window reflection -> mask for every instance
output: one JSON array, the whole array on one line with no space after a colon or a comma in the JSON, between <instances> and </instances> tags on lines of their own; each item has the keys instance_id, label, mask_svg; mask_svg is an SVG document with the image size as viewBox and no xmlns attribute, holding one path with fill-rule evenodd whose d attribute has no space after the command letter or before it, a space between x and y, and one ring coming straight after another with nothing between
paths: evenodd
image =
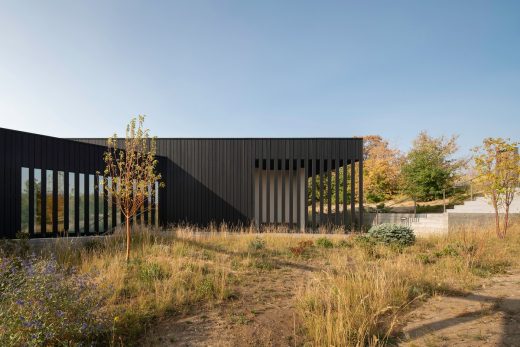
<instances>
[{"instance_id":1,"label":"window reflection","mask_svg":"<svg viewBox=\"0 0 520 347\"><path fill-rule=\"evenodd\" d=\"M99 203L98 214L99 226L99 230L102 232L106 231L105 229L104 216L105 206L105 202L106 194L104 177L99 175L98 180L98 185Z\"/></svg>"},{"instance_id":2,"label":"window reflection","mask_svg":"<svg viewBox=\"0 0 520 347\"><path fill-rule=\"evenodd\" d=\"M34 169L34 233L37 234L41 233L42 209L42 197L41 184L42 174L41 169Z\"/></svg>"},{"instance_id":3,"label":"window reflection","mask_svg":"<svg viewBox=\"0 0 520 347\"><path fill-rule=\"evenodd\" d=\"M95 226L95 201L94 196L95 192L94 175L89 175L89 192L88 190L89 198L89 226L88 230L92 233L95 229L94 224Z\"/></svg>"},{"instance_id":4,"label":"window reflection","mask_svg":"<svg viewBox=\"0 0 520 347\"><path fill-rule=\"evenodd\" d=\"M113 204L111 191L112 183L112 178L108 176L107 183L107 191L106 191L108 203L107 206L108 229L109 231L112 227L113 223L112 203Z\"/></svg>"},{"instance_id":5,"label":"window reflection","mask_svg":"<svg viewBox=\"0 0 520 347\"><path fill-rule=\"evenodd\" d=\"M21 172L21 229L20 231L25 234L29 234L29 193L30 189L29 182L30 184L29 177L29 169L25 167L22 167Z\"/></svg>"},{"instance_id":6,"label":"window reflection","mask_svg":"<svg viewBox=\"0 0 520 347\"><path fill-rule=\"evenodd\" d=\"M68 176L69 188L69 205L68 226L68 231L71 232L75 231L75 174L71 172Z\"/></svg>"},{"instance_id":7,"label":"window reflection","mask_svg":"<svg viewBox=\"0 0 520 347\"><path fill-rule=\"evenodd\" d=\"M79 174L79 185L78 190L79 204L78 208L79 220L79 231L82 233L86 232L85 231L85 175L83 174Z\"/></svg>"},{"instance_id":8,"label":"window reflection","mask_svg":"<svg viewBox=\"0 0 520 347\"><path fill-rule=\"evenodd\" d=\"M46 232L49 233L53 231L53 170L46 170L46 210L45 212Z\"/></svg>"},{"instance_id":9,"label":"window reflection","mask_svg":"<svg viewBox=\"0 0 520 347\"><path fill-rule=\"evenodd\" d=\"M147 223L151 225L154 225L153 215L152 211L153 207L152 194L152 185L149 184L147 188L147 212L146 210L147 216Z\"/></svg>"},{"instance_id":10,"label":"window reflection","mask_svg":"<svg viewBox=\"0 0 520 347\"><path fill-rule=\"evenodd\" d=\"M64 204L65 195L64 194L64 172L62 171L58 171L57 184L57 221L58 225L57 225L59 234L64 232L65 217Z\"/></svg>"},{"instance_id":11,"label":"window reflection","mask_svg":"<svg viewBox=\"0 0 520 347\"><path fill-rule=\"evenodd\" d=\"M159 184L156 180L155 185L155 192L154 196L155 200L155 207L154 205L155 211L155 225L158 226L159 226Z\"/></svg>"},{"instance_id":12,"label":"window reflection","mask_svg":"<svg viewBox=\"0 0 520 347\"><path fill-rule=\"evenodd\" d=\"M106 232L124 222L124 216L114 200L112 189L120 190L120 184L116 178L99 176L97 187L94 175L88 174L21 167L21 199L20 232L29 234L31 228L29 224L34 224L34 234L58 232L59 233L77 233L82 234L95 231L96 220L100 231ZM142 205L133 218L134 222L159 226L159 181L147 186L145 193L146 206ZM30 197L32 200L34 213L32 222L30 218ZM34 173L34 187L31 193L32 174L31 169ZM99 203L97 214L95 208L96 195ZM65 211L65 199L68 199L68 212ZM138 187L134 181L134 195ZM57 222L57 229L54 229L54 218ZM42 192L42 184L46 186ZM74 183L78 179L78 186Z\"/></svg>"}]
</instances>

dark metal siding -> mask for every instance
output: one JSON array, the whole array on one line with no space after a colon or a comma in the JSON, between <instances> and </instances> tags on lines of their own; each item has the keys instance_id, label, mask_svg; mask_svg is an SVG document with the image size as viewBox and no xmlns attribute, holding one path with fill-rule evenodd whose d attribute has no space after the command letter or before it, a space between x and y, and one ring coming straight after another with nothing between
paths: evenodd
<instances>
[{"instance_id":1,"label":"dark metal siding","mask_svg":"<svg viewBox=\"0 0 520 347\"><path fill-rule=\"evenodd\" d=\"M340 161L348 164L362 160L362 138L293 139L289 138L273 139L178 139L162 138L157 141L159 168L167 188L160 190L160 224L185 222L200 225L212 223L251 224L255 215L254 190L253 182L256 162L267 169L304 168L306 178L312 176L313 172L319 173L325 160L328 168L335 169ZM67 180L69 172L85 174L85 186L89 175L104 170L103 155L106 139L61 139L0 128L0 237L14 237L20 228L21 212L21 167L38 168L54 172L63 171ZM285 197L291 204L306 201L309 187L305 184L304 194L293 197L291 184L297 176L292 174L287 177L289 181L281 184L290 184L290 197ZM74 231L79 230L78 203L78 194L76 194L75 205ZM289 213L291 223L295 218L300 225L300 209L294 210L290 208ZM309 216L308 212L315 211L316 205L310 211L305 208L305 220L316 219L315 213ZM269 203L266 210L260 208L260 213L265 217L271 213ZM100 196L94 206L98 209L105 203ZM347 221L346 213L341 219L334 215L334 221ZM69 209L66 189L65 208ZM76 193L80 179L76 174ZM267 181L267 185L275 184L275 179ZM355 174L361 174L361 164ZM34 217L34 211L30 208L30 217ZM279 218L277 208L274 214ZM355 181L353 176L350 189ZM352 216L348 221L353 221L354 210ZM363 185L358 177L358 185ZM42 175L43 186L46 180ZM348 194L342 191L344 198ZM51 236L52 230L45 236ZM96 231L94 226L90 232Z\"/></svg>"},{"instance_id":2,"label":"dark metal siding","mask_svg":"<svg viewBox=\"0 0 520 347\"><path fill-rule=\"evenodd\" d=\"M166 194L168 205L168 223L185 223L204 225L212 222L217 223L224 222L234 224L250 224L254 218L254 194L253 179L256 159L261 167L264 162L267 168L276 168L280 159L284 167L286 160L291 167L295 164L297 168L304 167L308 176L312 176L314 170L318 174L325 159L333 170L331 163L349 163L362 160L362 138L330 138L306 139L284 138L268 139L243 138L221 139L207 138L195 139L159 138L157 142L158 154L167 158ZM270 191L266 190L267 198L266 209L260 211L265 218L270 217ZM75 140L96 144L104 144L106 139L77 139ZM347 218L333 217L338 223L342 223ZM266 187L275 184L267 179ZM297 199L306 199L306 195ZM287 198L292 200L292 194ZM260 187L264 184L260 181Z\"/></svg>"},{"instance_id":3,"label":"dark metal siding","mask_svg":"<svg viewBox=\"0 0 520 347\"><path fill-rule=\"evenodd\" d=\"M85 173L85 185L89 174L94 175L98 172L104 172L103 154L106 149L104 141L101 146L80 142L0 128L0 238L14 238L21 227L21 167L28 167L32 178L34 168L42 169L42 194L45 194L46 179L44 175L47 170L53 173L53 202L57 201L57 171L64 171L64 180L68 180L68 172ZM43 233L46 224L45 218L42 218L42 237L56 236L57 219L56 221L57 204L53 203L53 230L47 230ZM29 215L30 221L30 230L32 230L34 213L33 204L35 196L31 193L29 197L30 201ZM78 230L78 194L76 194L75 210L76 212L74 230ZM167 209L167 203L162 203L160 214L162 224L166 222L163 208ZM159 171L164 173L166 160L159 158ZM64 207L68 210L68 190L64 189L65 199ZM42 199L42 211L45 211L46 199ZM88 216L88 203L85 212ZM78 184L78 175L76 175L76 184ZM93 226L90 232L94 232ZM33 183L30 188L34 188Z\"/></svg>"}]
</instances>

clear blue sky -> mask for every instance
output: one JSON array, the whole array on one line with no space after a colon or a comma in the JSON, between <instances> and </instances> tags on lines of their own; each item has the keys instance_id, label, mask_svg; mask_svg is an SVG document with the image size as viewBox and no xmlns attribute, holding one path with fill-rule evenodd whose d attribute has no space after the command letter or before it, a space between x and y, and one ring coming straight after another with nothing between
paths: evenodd
<instances>
[{"instance_id":1,"label":"clear blue sky","mask_svg":"<svg viewBox=\"0 0 520 347\"><path fill-rule=\"evenodd\" d=\"M154 134L167 137L318 137L380 134L402 149L406 149L419 131L425 129L436 135L458 133L463 153L487 136L520 137L520 1L216 1L13 1L0 2L0 126L62 137L105 137L117 130L120 134L131 115L148 114L147 124Z\"/></svg>"}]
</instances>

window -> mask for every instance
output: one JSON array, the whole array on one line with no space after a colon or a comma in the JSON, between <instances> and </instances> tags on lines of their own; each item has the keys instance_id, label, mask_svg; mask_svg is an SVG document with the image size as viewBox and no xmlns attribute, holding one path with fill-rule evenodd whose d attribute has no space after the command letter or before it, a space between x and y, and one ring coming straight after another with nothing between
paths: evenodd
<instances>
[{"instance_id":1,"label":"window","mask_svg":"<svg viewBox=\"0 0 520 347\"><path fill-rule=\"evenodd\" d=\"M61 235L64 231L65 219L65 206L64 201L65 197L64 190L64 171L58 171L57 184L57 199L58 197L57 206L57 216L58 230L57 230Z\"/></svg>"},{"instance_id":2,"label":"window","mask_svg":"<svg viewBox=\"0 0 520 347\"><path fill-rule=\"evenodd\" d=\"M108 209L107 213L108 223L108 230L112 229L113 221L112 206L113 204L111 191L110 190L112 186L112 178L108 176L107 181L107 191L105 191L105 194L107 194L107 198L108 204L107 203Z\"/></svg>"},{"instance_id":3,"label":"window","mask_svg":"<svg viewBox=\"0 0 520 347\"><path fill-rule=\"evenodd\" d=\"M41 234L42 211L42 193L41 189L42 175L41 169L34 169L34 234Z\"/></svg>"},{"instance_id":4,"label":"window","mask_svg":"<svg viewBox=\"0 0 520 347\"><path fill-rule=\"evenodd\" d=\"M30 189L29 182L30 184L29 177L29 169L25 167L22 167L21 172L21 231L24 235L29 233L29 195Z\"/></svg>"},{"instance_id":5,"label":"window","mask_svg":"<svg viewBox=\"0 0 520 347\"><path fill-rule=\"evenodd\" d=\"M159 184L156 180L155 185L155 197L154 195L155 201L155 207L154 205L155 211L155 225L158 226L159 226Z\"/></svg>"},{"instance_id":6,"label":"window","mask_svg":"<svg viewBox=\"0 0 520 347\"><path fill-rule=\"evenodd\" d=\"M78 190L79 202L78 212L79 216L79 229L80 233L84 233L85 231L85 175L83 174L79 174L79 186Z\"/></svg>"},{"instance_id":7,"label":"window","mask_svg":"<svg viewBox=\"0 0 520 347\"><path fill-rule=\"evenodd\" d=\"M106 194L104 177L99 175L98 179L99 205L98 214L99 226L99 230L102 232L106 231L105 228L104 220L105 202Z\"/></svg>"},{"instance_id":8,"label":"window","mask_svg":"<svg viewBox=\"0 0 520 347\"><path fill-rule=\"evenodd\" d=\"M149 184L147 188L147 208L146 212L147 216L147 223L151 225L154 225L154 221L152 218L153 214L152 211L153 207L152 192L152 185Z\"/></svg>"},{"instance_id":9,"label":"window","mask_svg":"<svg viewBox=\"0 0 520 347\"><path fill-rule=\"evenodd\" d=\"M89 198L89 225L88 230L91 232L95 230L95 226L94 228L95 222L95 188L94 175L89 175L89 188L88 186L89 192L88 190Z\"/></svg>"},{"instance_id":10,"label":"window","mask_svg":"<svg viewBox=\"0 0 520 347\"><path fill-rule=\"evenodd\" d=\"M53 170L46 170L46 210L45 212L46 232L49 233L53 231Z\"/></svg>"},{"instance_id":11,"label":"window","mask_svg":"<svg viewBox=\"0 0 520 347\"><path fill-rule=\"evenodd\" d=\"M68 226L68 231L71 232L75 231L75 178L75 174L71 172L68 176L69 190L69 205Z\"/></svg>"}]
</instances>

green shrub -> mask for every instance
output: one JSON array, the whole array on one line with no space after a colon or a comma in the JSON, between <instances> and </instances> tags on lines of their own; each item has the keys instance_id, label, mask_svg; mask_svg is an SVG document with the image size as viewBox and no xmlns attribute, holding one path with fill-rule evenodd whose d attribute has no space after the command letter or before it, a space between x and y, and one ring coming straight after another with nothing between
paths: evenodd
<instances>
[{"instance_id":1,"label":"green shrub","mask_svg":"<svg viewBox=\"0 0 520 347\"><path fill-rule=\"evenodd\" d=\"M415 236L412 229L409 227L401 225L386 223L371 227L367 234L372 238L380 242L387 244L412 245L415 241Z\"/></svg>"},{"instance_id":2,"label":"green shrub","mask_svg":"<svg viewBox=\"0 0 520 347\"><path fill-rule=\"evenodd\" d=\"M378 258L379 256L377 251L376 250L376 243L373 238L370 237L365 235L360 235L354 238L354 242L356 246L363 250L365 254L366 254L371 258Z\"/></svg>"},{"instance_id":3,"label":"green shrub","mask_svg":"<svg viewBox=\"0 0 520 347\"><path fill-rule=\"evenodd\" d=\"M139 275L142 281L147 282L152 282L156 280L161 280L167 277L167 273L163 270L159 264L152 262L150 263L143 263L139 268Z\"/></svg>"},{"instance_id":4,"label":"green shrub","mask_svg":"<svg viewBox=\"0 0 520 347\"><path fill-rule=\"evenodd\" d=\"M353 246L353 245L350 241L346 240L340 240L337 245L337 247L342 248L352 248Z\"/></svg>"},{"instance_id":5,"label":"green shrub","mask_svg":"<svg viewBox=\"0 0 520 347\"><path fill-rule=\"evenodd\" d=\"M252 251L256 251L261 250L265 248L265 240L259 237L257 237L249 242L249 250Z\"/></svg>"},{"instance_id":6,"label":"green shrub","mask_svg":"<svg viewBox=\"0 0 520 347\"><path fill-rule=\"evenodd\" d=\"M100 312L105 303L106 299L101 288L95 285L90 277L76 274L73 270L66 271L59 267L55 259L48 259L34 256L20 257L5 257L0 254L0 346L42 346L95 344L101 340L106 339L111 330L112 318Z\"/></svg>"},{"instance_id":7,"label":"green shrub","mask_svg":"<svg viewBox=\"0 0 520 347\"><path fill-rule=\"evenodd\" d=\"M210 278L207 277L202 280L197 286L196 291L197 296L200 300L205 298L207 299L216 297L216 287L214 281Z\"/></svg>"},{"instance_id":8,"label":"green shrub","mask_svg":"<svg viewBox=\"0 0 520 347\"><path fill-rule=\"evenodd\" d=\"M333 246L333 242L329 239L325 237L320 237L322 238L318 238L315 242L317 246L324 248L332 248Z\"/></svg>"},{"instance_id":9,"label":"green shrub","mask_svg":"<svg viewBox=\"0 0 520 347\"><path fill-rule=\"evenodd\" d=\"M459 245L448 244L440 251L435 253L436 256L440 258L440 257L447 256L457 256L459 255L459 251L457 250L458 246Z\"/></svg>"}]
</instances>

